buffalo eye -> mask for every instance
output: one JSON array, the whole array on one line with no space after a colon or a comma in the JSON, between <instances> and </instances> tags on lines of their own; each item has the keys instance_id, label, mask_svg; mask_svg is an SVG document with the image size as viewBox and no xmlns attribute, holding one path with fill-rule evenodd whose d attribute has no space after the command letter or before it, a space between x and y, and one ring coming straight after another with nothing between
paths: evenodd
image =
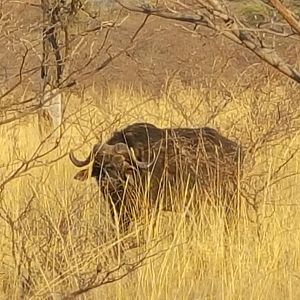
<instances>
[{"instance_id":1,"label":"buffalo eye","mask_svg":"<svg viewBox=\"0 0 300 300\"><path fill-rule=\"evenodd\" d=\"M109 166L105 166L104 165L103 170L106 176L107 175L109 177L118 177L119 173L117 168L112 165L107 165Z\"/></svg>"},{"instance_id":2,"label":"buffalo eye","mask_svg":"<svg viewBox=\"0 0 300 300\"><path fill-rule=\"evenodd\" d=\"M122 155L115 155L114 157L113 155L112 161L117 164L120 164L124 162L125 161L125 157Z\"/></svg>"}]
</instances>

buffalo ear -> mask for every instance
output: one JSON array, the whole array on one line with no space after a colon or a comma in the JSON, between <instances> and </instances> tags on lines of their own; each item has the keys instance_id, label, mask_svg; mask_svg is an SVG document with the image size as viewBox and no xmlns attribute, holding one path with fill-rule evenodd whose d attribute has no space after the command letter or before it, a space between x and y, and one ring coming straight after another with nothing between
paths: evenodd
<instances>
[{"instance_id":1,"label":"buffalo ear","mask_svg":"<svg viewBox=\"0 0 300 300\"><path fill-rule=\"evenodd\" d=\"M86 169L79 171L74 177L74 179L81 181L84 181L88 179L89 171L88 169Z\"/></svg>"}]
</instances>

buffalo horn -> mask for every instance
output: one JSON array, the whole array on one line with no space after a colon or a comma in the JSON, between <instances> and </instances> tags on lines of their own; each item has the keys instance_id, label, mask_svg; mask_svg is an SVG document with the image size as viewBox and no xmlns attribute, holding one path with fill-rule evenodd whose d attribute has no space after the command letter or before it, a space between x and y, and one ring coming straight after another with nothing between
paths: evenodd
<instances>
[{"instance_id":1,"label":"buffalo horn","mask_svg":"<svg viewBox=\"0 0 300 300\"><path fill-rule=\"evenodd\" d=\"M91 154L84 160L82 161L77 159L72 151L69 153L69 157L72 163L77 167L83 167L88 165L91 161Z\"/></svg>"},{"instance_id":2,"label":"buffalo horn","mask_svg":"<svg viewBox=\"0 0 300 300\"><path fill-rule=\"evenodd\" d=\"M71 161L75 166L80 167L84 167L86 166L93 160L94 156L98 153L101 146L100 144L95 144L92 151L86 159L82 161L76 158L72 150L69 154L69 157Z\"/></svg>"},{"instance_id":3,"label":"buffalo horn","mask_svg":"<svg viewBox=\"0 0 300 300\"><path fill-rule=\"evenodd\" d=\"M116 143L118 144L113 145L113 149L114 147L113 151L119 154L127 154L129 153L129 149L127 145L124 143Z\"/></svg>"},{"instance_id":4,"label":"buffalo horn","mask_svg":"<svg viewBox=\"0 0 300 300\"><path fill-rule=\"evenodd\" d=\"M150 163L142 162L137 159L135 154L133 148L128 149L130 148L124 143L118 143L114 145L109 145L105 144L104 146L106 147L109 146L108 150L106 151L110 150L113 152L120 154L128 154L129 150L131 153L131 155L132 159L139 168L143 169L147 169L154 163L152 162ZM105 151L105 150L103 147L102 149Z\"/></svg>"},{"instance_id":5,"label":"buffalo horn","mask_svg":"<svg viewBox=\"0 0 300 300\"><path fill-rule=\"evenodd\" d=\"M130 149L132 158L135 163L139 168L143 169L147 169L153 164L154 160L153 161L149 163L140 161L137 159L133 149L131 147Z\"/></svg>"},{"instance_id":6,"label":"buffalo horn","mask_svg":"<svg viewBox=\"0 0 300 300\"><path fill-rule=\"evenodd\" d=\"M114 151L114 149L115 145L111 145L104 143L106 144L104 144L100 147L99 147L93 151L95 155L96 154L100 151L106 153L113 153Z\"/></svg>"}]
</instances>

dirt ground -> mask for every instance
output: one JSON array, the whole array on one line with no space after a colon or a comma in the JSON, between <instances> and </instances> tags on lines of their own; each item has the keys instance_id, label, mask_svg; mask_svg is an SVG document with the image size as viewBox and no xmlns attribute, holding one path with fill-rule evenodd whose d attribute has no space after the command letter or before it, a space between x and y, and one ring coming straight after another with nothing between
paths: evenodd
<instances>
[{"instance_id":1,"label":"dirt ground","mask_svg":"<svg viewBox=\"0 0 300 300\"><path fill-rule=\"evenodd\" d=\"M234 83L247 87L257 78L257 84L263 84L264 76L269 79L270 75L280 78L286 79L264 63L257 57L246 49L202 27L198 27L195 29L193 25L165 20L155 17L150 17L135 41L124 55L115 60L104 69L94 74L85 82L77 78L77 87L81 89L92 84L96 90L103 90L106 86L119 85L142 89L154 94L164 91L167 80L174 79L180 82L181 86L189 86L193 85L212 88L216 85ZM22 4L13 4L8 2L3 6L2 23L2 37L0 41L1 52L0 81L5 87L10 87L17 82L20 68L26 47L30 49L26 57L23 71L28 72L29 76L28 84L34 90L41 88L40 67L42 49L41 45L42 15L41 9ZM129 15L120 27L110 30L103 48L91 63L87 62L92 52L96 53L103 43L107 32L103 30L85 35L79 30L96 27L97 21L81 16L74 21L76 29L70 36L75 39L71 43L71 50L75 51L70 64L72 70L79 69L86 64L85 70L89 71L98 66L107 58L127 46L134 33L141 24L145 16L129 14L123 11L124 16ZM296 63L299 44L286 40L277 40L277 48L291 64ZM107 14L99 18L105 21L114 19L112 15Z\"/></svg>"}]
</instances>

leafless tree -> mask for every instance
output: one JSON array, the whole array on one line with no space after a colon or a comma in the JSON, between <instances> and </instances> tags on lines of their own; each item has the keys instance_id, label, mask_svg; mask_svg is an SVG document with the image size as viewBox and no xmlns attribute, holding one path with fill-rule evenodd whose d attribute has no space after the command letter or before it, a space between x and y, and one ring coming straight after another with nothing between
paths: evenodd
<instances>
[{"instance_id":1,"label":"leafless tree","mask_svg":"<svg viewBox=\"0 0 300 300\"><path fill-rule=\"evenodd\" d=\"M124 54L129 55L130 50L135 47L140 33L149 19L159 17L187 24L193 24L193 28L184 27L188 31L196 35L203 26L245 48L291 79L296 83L300 83L300 73L296 65L287 63L287 58L277 52L277 39L297 43L300 34L298 17L278 0L271 0L265 4L272 13L268 22L258 21L254 27L243 21L231 8L229 2L213 0L206 1L196 0L192 3L176 1L166 1L157 5L145 4L133 5L121 0L117 0L121 8L108 16L94 16L82 1L76 0L65 1L59 0L26 1L8 0L0 2L0 41L1 49L8 49L1 54L0 75L1 88L0 93L0 127L22 122L29 116L40 116L39 123L41 127L48 118L51 127L43 135L38 146L26 158L16 155L12 160L0 163L1 172L0 183L0 218L8 229L5 236L10 242L8 247L12 260L7 263L8 269L15 272L14 280L21 282L22 293L48 296L48 285L41 291L35 289L40 287L37 274L43 265L43 274L54 280L49 283L55 287L74 280L80 288L65 293L66 298L84 294L90 290L122 278L143 265L149 256L147 250L141 258L128 264L123 263L112 269L94 268L99 261L103 243L103 229L100 225L92 228L86 223L82 221L85 214L84 209L98 211L98 198L88 190L86 195L79 195L73 190L71 200L64 208L60 201L61 191L46 191L53 193L59 211L46 214L41 201L46 193L42 188L33 187L30 182L33 170L39 167L51 166L67 155L67 148L60 149L60 143L64 133L60 132L61 126L65 126L64 132L68 132L69 118L78 119L76 113L63 119L64 94L70 91L77 92L91 85L90 79L110 65ZM299 132L299 112L297 103L288 102L283 106L279 102L259 103L260 97L251 103L253 120L258 123L257 130L248 134L245 143L250 161L264 149L275 146L282 140ZM256 213L256 222L260 224L260 196L266 189L282 179L294 174L284 174L285 166L292 161L298 150L296 147L287 151L280 164L270 174L266 171L261 176L253 171L246 172L244 196ZM6 202L6 188L13 182L24 176L29 178L22 208L17 212L10 209ZM111 36L113 32L121 29L126 20L128 11L145 15L139 26L134 28L124 46L120 47ZM224 102L213 103L205 123L211 123L233 98L230 92L224 88ZM84 277L83 271L70 269L71 262L56 253L68 250L73 261L88 262L91 273ZM95 137L93 130L97 131L97 137L116 123L120 116L115 116L109 125L100 122L94 123L90 132L83 140L86 142ZM187 124L191 125L191 114L187 114L174 93L168 91L168 96ZM87 243L86 231L93 237L93 245L86 254L82 248ZM270 121L265 128L261 128L259 122L264 117L268 117ZM48 148L48 142L54 136L59 138ZM47 157L57 149L61 150L52 158ZM54 257L52 266L48 259L49 252ZM48 175L41 178L41 187L46 182ZM31 16L29 21L23 17L22 11ZM95 214L93 224L97 224L99 216Z\"/></svg>"},{"instance_id":2,"label":"leafless tree","mask_svg":"<svg viewBox=\"0 0 300 300\"><path fill-rule=\"evenodd\" d=\"M139 26L132 31L129 39L121 46L114 43L110 36L113 31L118 30L126 19L126 15L118 11L111 15L93 17L80 1L37 1L33 2L8 0L0 3L0 43L3 50L1 61L0 122L1 132L4 136L22 124L37 121L42 133L38 143L28 155L24 156L15 144L12 154L5 154L6 160L0 162L0 221L2 226L6 228L6 247L5 251L11 259L7 261L7 269L3 272L8 276L12 269L15 277L6 287L16 288L15 296L23 298L34 292L38 294L35 284L38 262L35 255L32 251L35 247L39 257L46 262L49 249L57 242L60 235L55 229L56 225L50 229L51 219L39 205L40 193L29 183L26 197L21 201L22 195L17 195L20 202L20 210L14 211L13 206L8 205L9 186L22 177L31 178L33 170L42 167L50 167L67 155L68 149L61 144L62 138L70 132L70 127L79 118L86 118L91 126L84 138L83 144L96 136L101 136L101 132L119 120L119 115L106 126L99 121L89 119L89 114L76 110L63 117L63 94L70 91L77 92L93 83L91 77L100 72L129 49L135 46L135 41L146 23L148 16L143 19ZM113 279L112 271L107 266L97 276L104 275L103 283ZM35 237L33 233L37 227L45 229L44 233ZM136 261L132 264L130 273L140 264ZM76 216L80 212L76 209L70 215ZM57 262L61 267L64 263L58 257ZM41 175L41 184L45 185L45 181ZM38 140L29 135L28 140ZM85 289L89 290L89 284L85 283ZM61 276L59 269L55 276ZM116 272L123 271L116 267ZM80 235L85 236L84 229ZM99 245L104 241L99 239ZM145 257L139 263L144 263ZM85 103L81 108L85 109ZM50 139L55 143L49 143Z\"/></svg>"},{"instance_id":3,"label":"leafless tree","mask_svg":"<svg viewBox=\"0 0 300 300\"><path fill-rule=\"evenodd\" d=\"M286 62L286 58L279 55L276 51L276 44L270 42L267 36L277 36L288 39L290 41L299 41L300 27L300 23L296 15L278 0L271 0L266 3L262 1L261 2L269 7L273 12L273 16L266 22L257 23L256 26L251 26L242 21L234 12L230 7L230 1L212 0L206 1L198 0L191 2L175 0L171 0L160 2L155 5L147 4L135 5L128 1L116 0L121 6L133 12L145 14L149 16L158 17L175 21L190 23L195 25L194 29L204 27L208 28L236 43L246 48L250 51L285 75L297 82L300 83L300 72L296 67ZM285 23L279 22L280 28L274 27L274 12L280 15Z\"/></svg>"}]
</instances>

